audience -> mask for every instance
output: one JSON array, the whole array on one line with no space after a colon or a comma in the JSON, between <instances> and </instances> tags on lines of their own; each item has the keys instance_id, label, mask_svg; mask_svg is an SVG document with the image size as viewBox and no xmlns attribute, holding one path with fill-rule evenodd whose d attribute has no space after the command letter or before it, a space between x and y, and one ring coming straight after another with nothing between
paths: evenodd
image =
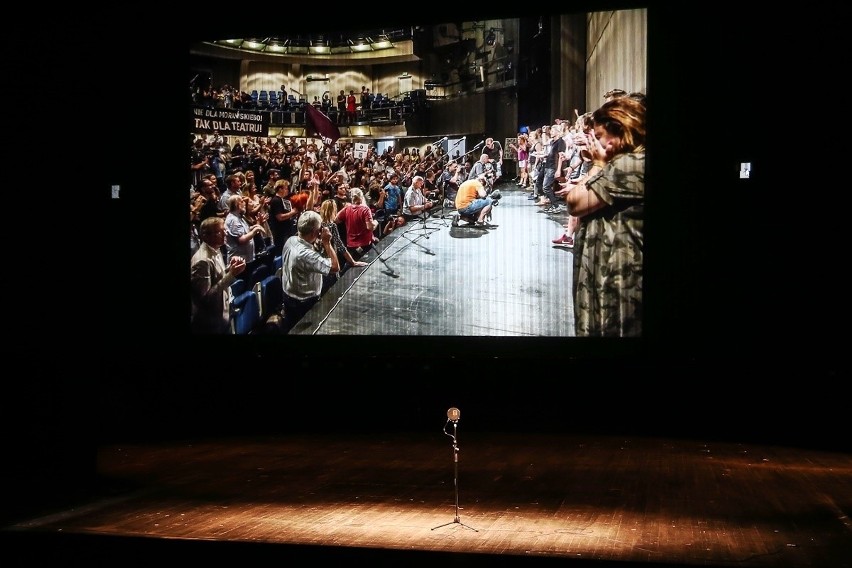
<instances>
[{"instance_id":1,"label":"audience","mask_svg":"<svg viewBox=\"0 0 852 568\"><path fill-rule=\"evenodd\" d=\"M203 298L216 283L239 275L273 243L278 254L297 249L302 257L308 244L327 264L311 260L301 268L319 276L293 281L295 258L289 263L289 298L285 296L285 334L349 268L368 264L359 260L380 240L431 206L433 198L459 210L464 220L486 227L494 201L488 198L485 182L502 160L502 148L491 137L489 149L466 159L456 154L451 162L442 149L393 148L356 153L354 144L341 140L330 146L313 140L281 139L246 136L244 141L236 140L223 171L209 159L217 152L221 158L222 143L216 133L211 137L200 135L191 139L190 244L193 280L193 330L228 333L228 285L212 319L203 307ZM530 199L539 198L549 213L569 212L564 233L552 244L573 250L576 334L593 336L641 334L642 207L644 192L644 94L614 90L600 109L578 115L575 124L556 118L552 124L522 132L510 147L518 153L517 186L533 188ZM620 285L594 280L602 269L624 276ZM328 232L336 266L325 249L324 228ZM308 227L309 213L319 213L319 229ZM211 260L217 240L220 265ZM608 231L618 237L613 243L601 238ZM288 247L287 243L301 239L306 246ZM217 234L215 227L225 227L225 234ZM340 103L349 98L341 91ZM304 218L307 234L301 233ZM292 317L286 317L288 302Z\"/></svg>"}]
</instances>

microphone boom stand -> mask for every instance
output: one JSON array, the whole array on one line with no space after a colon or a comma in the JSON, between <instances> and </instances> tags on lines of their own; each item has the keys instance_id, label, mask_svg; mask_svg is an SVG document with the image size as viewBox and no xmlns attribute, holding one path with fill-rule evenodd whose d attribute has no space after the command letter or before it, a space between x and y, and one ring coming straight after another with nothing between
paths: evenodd
<instances>
[{"instance_id":1,"label":"microphone boom stand","mask_svg":"<svg viewBox=\"0 0 852 568\"><path fill-rule=\"evenodd\" d=\"M458 477L458 454L459 450L456 433L458 420L448 420L444 427L444 433L452 438L454 469L455 510L455 516L453 521L434 527L430 530L433 530L454 524L458 524L475 532L478 532L478 530L461 522L459 514L459 500ZM449 434L446 430L450 421L453 421L453 434Z\"/></svg>"}]
</instances>

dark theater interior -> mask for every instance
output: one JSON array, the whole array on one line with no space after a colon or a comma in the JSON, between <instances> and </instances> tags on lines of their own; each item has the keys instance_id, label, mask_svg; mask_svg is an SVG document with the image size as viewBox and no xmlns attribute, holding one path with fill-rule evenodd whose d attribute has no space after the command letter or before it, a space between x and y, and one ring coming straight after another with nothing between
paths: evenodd
<instances>
[{"instance_id":1,"label":"dark theater interior","mask_svg":"<svg viewBox=\"0 0 852 568\"><path fill-rule=\"evenodd\" d=\"M585 337L487 332L454 334L448 319L438 331L372 333L197 335L190 333L185 229L186 127L185 81L190 43L212 38L260 36L271 24L254 10L209 22L193 20L171 40L157 32L161 15L141 15L138 28L64 30L65 47L82 65L57 71L57 82L85 78L86 87L63 112L89 107L92 91L135 92L134 99L89 113L99 157L75 183L75 192L92 194L91 220L75 210L64 215L92 232L52 246L76 251L60 262L64 291L53 282L29 337L8 345L0 519L0 563L9 566L124 566L189 563L308 565L351 562L374 566L852 568L852 455L842 327L841 224L817 196L829 179L792 164L785 145L804 143L797 126L824 128L826 117L817 112L804 119L784 64L793 48L781 26L765 26L766 11L738 6L686 9L656 2L586 3L560 9L578 14L602 10L647 9L648 180L642 337ZM369 28L474 21L489 7L425 6L359 8L349 18L297 15L285 7L281 33L334 33ZM558 21L559 9L517 5L487 18L521 18L520 33L536 33L535 21ZM526 83L515 88L519 113L546 113ZM477 309L486 312L501 304L497 292L478 292ZM448 294L420 305L423 315L454 299ZM123 54L119 67L104 58L112 44ZM810 207L789 197L811 188ZM515 195L508 191L502 214L508 220ZM438 235L411 248L441 247ZM421 125L425 137L453 135ZM743 161L752 164L748 180L738 176ZM121 184L121 199L109 194L112 184Z\"/></svg>"}]
</instances>

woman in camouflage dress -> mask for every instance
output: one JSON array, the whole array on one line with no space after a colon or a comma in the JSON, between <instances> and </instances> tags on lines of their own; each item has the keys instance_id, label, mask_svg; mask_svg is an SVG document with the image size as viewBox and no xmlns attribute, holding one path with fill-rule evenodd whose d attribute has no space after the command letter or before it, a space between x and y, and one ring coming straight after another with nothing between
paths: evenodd
<instances>
[{"instance_id":1,"label":"woman in camouflage dress","mask_svg":"<svg viewBox=\"0 0 852 568\"><path fill-rule=\"evenodd\" d=\"M580 227L575 238L574 265L575 330L577 336L610 337L639 337L642 330L642 303L645 137L645 101L630 97L620 97L606 103L593 113L594 133L589 139L594 164L591 175L571 189L566 198L570 213L581 218Z\"/></svg>"}]
</instances>

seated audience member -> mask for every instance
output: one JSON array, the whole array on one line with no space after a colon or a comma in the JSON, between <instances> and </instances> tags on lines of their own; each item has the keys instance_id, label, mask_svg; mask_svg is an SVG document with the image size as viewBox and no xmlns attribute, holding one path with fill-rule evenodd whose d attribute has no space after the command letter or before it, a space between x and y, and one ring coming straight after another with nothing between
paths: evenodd
<instances>
[{"instance_id":1,"label":"seated audience member","mask_svg":"<svg viewBox=\"0 0 852 568\"><path fill-rule=\"evenodd\" d=\"M410 187L406 192L403 204L403 215L407 221L413 220L428 214L434 204L426 196L423 191L425 181L422 176L414 176Z\"/></svg>"}]
</instances>

